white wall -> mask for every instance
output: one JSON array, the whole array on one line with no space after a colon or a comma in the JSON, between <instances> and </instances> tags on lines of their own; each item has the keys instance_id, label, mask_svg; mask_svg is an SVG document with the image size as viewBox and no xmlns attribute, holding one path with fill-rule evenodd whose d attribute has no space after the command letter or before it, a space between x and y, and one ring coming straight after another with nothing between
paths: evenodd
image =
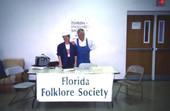
<instances>
[{"instance_id":1,"label":"white wall","mask_svg":"<svg viewBox=\"0 0 170 111\"><path fill-rule=\"evenodd\" d=\"M43 53L50 57L52 61L54 60L58 60L56 54L57 45L63 41L61 35L62 32L70 29L70 21L73 19L87 19L89 22L89 27L88 38L94 40L96 44L97 48L95 51L91 52L91 61L99 65L111 65L116 67L122 73L115 78L122 78L125 72L126 60L126 27L127 11L163 11L170 10L170 1L166 0L166 3L164 7L156 7L156 0L92 0L86 0L82 1L78 0L0 0L0 59L9 58L25 58L25 67L30 68L34 63L35 56L39 55Z\"/></svg>"}]
</instances>

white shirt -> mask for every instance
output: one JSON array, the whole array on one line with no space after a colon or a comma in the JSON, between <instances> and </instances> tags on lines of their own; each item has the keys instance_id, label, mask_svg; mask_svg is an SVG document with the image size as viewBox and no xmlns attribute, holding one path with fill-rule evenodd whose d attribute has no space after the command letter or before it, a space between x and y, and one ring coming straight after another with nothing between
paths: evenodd
<instances>
[{"instance_id":1,"label":"white shirt","mask_svg":"<svg viewBox=\"0 0 170 111\"><path fill-rule=\"evenodd\" d=\"M86 40L87 39L88 45L90 49L90 50L94 50L96 47L93 41L86 38L84 38L84 41L81 41L78 37L79 41L79 46L83 47L87 45ZM77 46L77 38L76 41L74 41L76 44Z\"/></svg>"},{"instance_id":2,"label":"white shirt","mask_svg":"<svg viewBox=\"0 0 170 111\"><path fill-rule=\"evenodd\" d=\"M70 44L65 44L65 45L67 52L68 57L70 57Z\"/></svg>"}]
</instances>

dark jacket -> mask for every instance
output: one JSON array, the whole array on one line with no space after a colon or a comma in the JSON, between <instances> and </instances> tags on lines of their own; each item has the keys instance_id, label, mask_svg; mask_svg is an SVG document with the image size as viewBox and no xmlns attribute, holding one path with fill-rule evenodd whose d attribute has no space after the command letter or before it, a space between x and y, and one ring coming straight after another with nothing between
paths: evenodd
<instances>
[{"instance_id":1,"label":"dark jacket","mask_svg":"<svg viewBox=\"0 0 170 111\"><path fill-rule=\"evenodd\" d=\"M61 58L61 59L63 67L67 66L68 57L67 52L64 41L63 43L59 44L57 48L57 55L62 57ZM77 49L76 45L72 45L70 42L70 54L71 66L69 67L74 67L75 57L76 55L77 57Z\"/></svg>"}]
</instances>

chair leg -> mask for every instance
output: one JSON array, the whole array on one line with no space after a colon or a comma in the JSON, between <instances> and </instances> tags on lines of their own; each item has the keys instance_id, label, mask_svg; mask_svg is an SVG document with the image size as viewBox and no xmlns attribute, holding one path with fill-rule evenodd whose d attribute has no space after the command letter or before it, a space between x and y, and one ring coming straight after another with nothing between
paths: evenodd
<instances>
[{"instance_id":1,"label":"chair leg","mask_svg":"<svg viewBox=\"0 0 170 111\"><path fill-rule=\"evenodd\" d=\"M32 89L29 89L23 98L24 100L29 93L30 92L32 91L34 95L32 97L26 98L29 99L35 97L35 93L33 89L33 87L30 88Z\"/></svg>"},{"instance_id":2,"label":"chair leg","mask_svg":"<svg viewBox=\"0 0 170 111\"><path fill-rule=\"evenodd\" d=\"M126 86L126 91L127 95L129 95L128 90L128 86Z\"/></svg>"},{"instance_id":3,"label":"chair leg","mask_svg":"<svg viewBox=\"0 0 170 111\"><path fill-rule=\"evenodd\" d=\"M33 88L35 87L31 87L31 89L33 93L33 97L35 97L35 93L36 93Z\"/></svg>"},{"instance_id":4,"label":"chair leg","mask_svg":"<svg viewBox=\"0 0 170 111\"><path fill-rule=\"evenodd\" d=\"M15 102L13 102L18 95L19 93L17 91L15 95L9 103L9 105L13 104Z\"/></svg>"},{"instance_id":5,"label":"chair leg","mask_svg":"<svg viewBox=\"0 0 170 111\"><path fill-rule=\"evenodd\" d=\"M130 102L130 106L131 105L135 96L135 92L134 95L133 94Z\"/></svg>"},{"instance_id":6,"label":"chair leg","mask_svg":"<svg viewBox=\"0 0 170 111\"><path fill-rule=\"evenodd\" d=\"M141 86L141 101L143 101L143 86Z\"/></svg>"},{"instance_id":7,"label":"chair leg","mask_svg":"<svg viewBox=\"0 0 170 111\"><path fill-rule=\"evenodd\" d=\"M32 87L31 89L35 95L35 92L33 88L35 87Z\"/></svg>"},{"instance_id":8,"label":"chair leg","mask_svg":"<svg viewBox=\"0 0 170 111\"><path fill-rule=\"evenodd\" d=\"M117 97L119 92L122 85L120 85L116 94L115 99L115 101Z\"/></svg>"},{"instance_id":9,"label":"chair leg","mask_svg":"<svg viewBox=\"0 0 170 111\"><path fill-rule=\"evenodd\" d=\"M137 93L137 91L138 87L136 87L132 96L132 98L130 104L132 104L134 98L136 93Z\"/></svg>"},{"instance_id":10,"label":"chair leg","mask_svg":"<svg viewBox=\"0 0 170 111\"><path fill-rule=\"evenodd\" d=\"M24 100L31 90L32 89L28 89L27 93L24 95L23 100Z\"/></svg>"},{"instance_id":11,"label":"chair leg","mask_svg":"<svg viewBox=\"0 0 170 111\"><path fill-rule=\"evenodd\" d=\"M132 95L132 100L131 98L130 105L131 105L133 101L135 95Z\"/></svg>"},{"instance_id":12,"label":"chair leg","mask_svg":"<svg viewBox=\"0 0 170 111\"><path fill-rule=\"evenodd\" d=\"M21 100L26 100L32 98L32 97L28 98L27 99L26 97L32 89L34 96L32 96L35 97L35 93L33 89L33 86L30 90L29 88L28 90L22 99L19 99L18 97L19 93L23 91L24 89L19 90L21 91L16 92L16 94L15 95L9 103L9 105L14 104L16 102L20 101ZM17 98L18 98L15 102L13 101ZM26 98L26 99L25 99L25 98Z\"/></svg>"}]
</instances>

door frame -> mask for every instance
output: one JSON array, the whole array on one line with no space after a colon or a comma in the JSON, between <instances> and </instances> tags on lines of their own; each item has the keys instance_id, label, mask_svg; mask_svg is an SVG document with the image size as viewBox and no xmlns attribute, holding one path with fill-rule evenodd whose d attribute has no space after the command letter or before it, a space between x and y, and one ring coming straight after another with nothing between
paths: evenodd
<instances>
[{"instance_id":1,"label":"door frame","mask_svg":"<svg viewBox=\"0 0 170 111\"><path fill-rule=\"evenodd\" d=\"M154 80L155 80L155 63L156 49L156 37L157 33L156 35L157 31L156 33L157 27L157 16L160 15L170 15L170 11L127 11L127 16L130 15L153 15L154 17L153 32L153 44L152 59L152 70L151 79Z\"/></svg>"}]
</instances>

